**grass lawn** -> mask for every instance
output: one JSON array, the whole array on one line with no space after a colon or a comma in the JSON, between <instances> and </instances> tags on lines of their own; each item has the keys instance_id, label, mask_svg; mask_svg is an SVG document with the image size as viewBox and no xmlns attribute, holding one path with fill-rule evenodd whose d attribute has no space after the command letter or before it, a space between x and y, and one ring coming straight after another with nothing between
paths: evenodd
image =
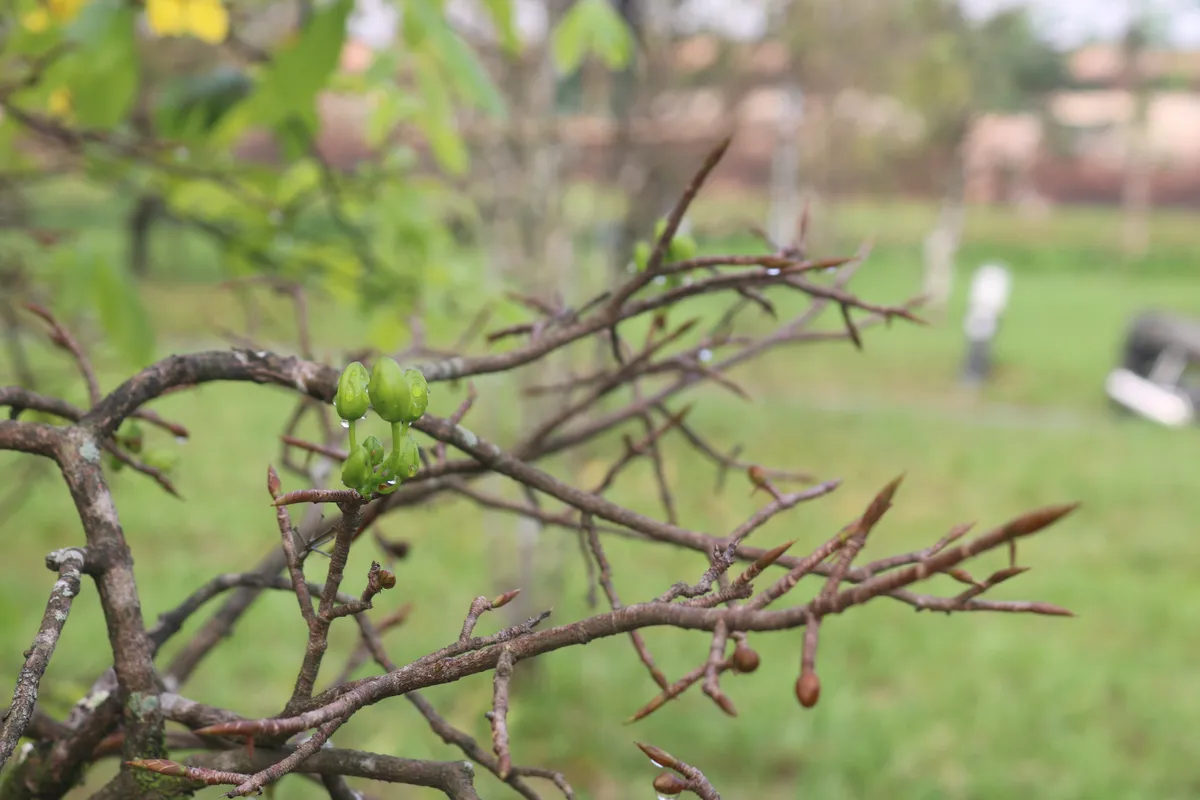
<instances>
[{"instance_id":1,"label":"grass lawn","mask_svg":"<svg viewBox=\"0 0 1200 800\"><path fill-rule=\"evenodd\" d=\"M998 348L999 374L981 397L958 390L962 278L946 324L872 329L861 354L847 344L809 345L776 354L739 375L757 398L750 406L717 389L695 393L692 421L724 447L745 443L744 458L844 479L839 491L776 520L753 536L760 546L799 537L797 548L814 546L855 516L890 478L907 472L894 508L876 530L864 559L925 546L958 522L977 520L981 530L1041 504L1082 500L1080 511L1021 547L1021 563L1034 569L993 592L996 598L1039 599L1070 607L1078 619L990 615L931 616L885 599L830 620L822 629L818 668L824 689L817 708L802 710L791 695L800 656L799 634L753 636L763 660L758 672L723 682L741 714L730 720L696 690L633 727L621 722L656 691L624 637L548 655L511 715L514 760L563 770L586 799L650 798L654 771L631 741L649 741L704 769L726 798L896 798L1182 799L1200 794L1200 741L1189 734L1200 720L1200 694L1191 690L1200 617L1200 594L1192 586L1200 555L1197 432L1164 430L1109 413L1101 389L1129 316L1149 305L1200 313L1200 276L1119 269L1020 269ZM154 408L191 428L194 440L179 447L181 504L135 475L115 476L115 497L136 556L143 602L149 617L172 606L213 574L245 569L278 540L263 488L264 465L278 458L277 434L292 404L284 392L252 386L211 385L162 399ZM501 589L491 570L496 545L514 532L514 521L450 500L385 520L383 531L414 542L395 589L376 601L377 615L412 600L414 616L387 639L397 661L419 656L455 638L471 598ZM287 698L303 648L303 628L293 599L282 594L262 599L186 688L185 695L251 715L276 713ZM0 674L8 685L34 632L52 579L40 566L47 550L82 541L67 493L51 475L16 514L3 522L6 566L0 586ZM666 449L686 526L714 533L727 531L764 502L736 475L716 494L711 466L674 438ZM41 693L47 709L61 714L109 660L95 593L88 584L70 618ZM397 699L362 713L335 738L339 744L412 757L457 758ZM647 599L678 579L696 580L703 562L658 546L615 541L608 548L624 601ZM559 624L587 614L584 569L573 536L545 532L543 581L530 592ZM205 289L146 286L146 299L170 347L194 350L202 326L234 315ZM919 272L908 243L885 243L852 286L870 301L896 302L919 290ZM487 742L491 676L484 675L427 693L447 718ZM647 642L669 677L677 677L705 659L707 636L651 629ZM631 470L619 482L612 499L658 514L649 472ZM374 552L364 545L352 556L347 588L353 592ZM353 637L349 625L340 628L326 677L335 674ZM374 785L373 797L434 798L434 792ZM459 396L439 386L431 412L449 415ZM1017 241L1021 229L990 222L989 241ZM280 797L317 797L305 782L289 778ZM0 457L6 483L30 462ZM322 324L353 339L353 321L327 319ZM481 797L511 796L482 775ZM1005 561L996 553L971 571L982 576ZM954 594L961 587L939 579L926 590ZM110 388L124 375L109 364L101 380ZM471 427L504 443L481 415ZM577 469L601 469L607 446ZM1115 221L1094 214L1108 235ZM204 615L174 641L181 645Z\"/></svg>"}]
</instances>

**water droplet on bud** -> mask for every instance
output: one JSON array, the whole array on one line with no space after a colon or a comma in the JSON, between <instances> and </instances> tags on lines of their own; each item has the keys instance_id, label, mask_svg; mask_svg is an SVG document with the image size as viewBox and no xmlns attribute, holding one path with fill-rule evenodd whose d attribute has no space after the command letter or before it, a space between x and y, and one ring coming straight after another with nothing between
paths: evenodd
<instances>
[{"instance_id":1,"label":"water droplet on bud","mask_svg":"<svg viewBox=\"0 0 1200 800\"><path fill-rule=\"evenodd\" d=\"M713 358L713 354L711 350L707 348L699 350L698 357L700 361L706 363L711 362Z\"/></svg>"},{"instance_id":2,"label":"water droplet on bud","mask_svg":"<svg viewBox=\"0 0 1200 800\"><path fill-rule=\"evenodd\" d=\"M185 445L188 443L188 439L182 436L178 436L176 439L176 443L180 445Z\"/></svg>"},{"instance_id":3,"label":"water droplet on bud","mask_svg":"<svg viewBox=\"0 0 1200 800\"><path fill-rule=\"evenodd\" d=\"M349 421L343 419L343 420L340 421L341 427L349 429Z\"/></svg>"},{"instance_id":4,"label":"water droplet on bud","mask_svg":"<svg viewBox=\"0 0 1200 800\"><path fill-rule=\"evenodd\" d=\"M771 268L766 271L769 276L777 276L781 274L781 270L777 268Z\"/></svg>"}]
</instances>

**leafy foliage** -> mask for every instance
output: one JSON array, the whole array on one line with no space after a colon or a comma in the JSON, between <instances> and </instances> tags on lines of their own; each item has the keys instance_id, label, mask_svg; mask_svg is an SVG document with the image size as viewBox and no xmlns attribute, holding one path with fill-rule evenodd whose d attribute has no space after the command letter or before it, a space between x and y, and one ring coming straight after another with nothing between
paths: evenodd
<instances>
[{"instance_id":1,"label":"leafy foliage","mask_svg":"<svg viewBox=\"0 0 1200 800\"><path fill-rule=\"evenodd\" d=\"M140 196L160 199L163 218L208 236L219 248L222 270L228 278L264 275L321 289L370 316L376 346L392 347L403 334L408 310L418 303L431 311L478 282L456 263L447 217L471 218L473 210L456 185L470 167L469 149L458 124L464 109L503 119L506 104L476 49L450 22L444 0L397 0L400 22L391 46L377 49L366 70L340 70L355 0L295 4L296 23L271 42L254 33L256 21L285 7L243 0L14 0L16 13L0 15L0 161L35 171L42 167L27 144L54 144L53 158L80 165L82 177L113 204ZM20 262L43 289L77 295L76 308L100 307L100 321L128 358L144 363L154 349L126 258L97 242L113 231L72 230L68 246L32 247L23 234L0 230L0 249ZM622 21L604 0L581 0L551 34L554 53L565 69L574 69L592 53L609 66L620 66L631 54L631 41ZM352 166L331 163L318 145L326 96L365 112L367 144L375 151ZM512 0L490 0L482 5L502 54L521 53ZM239 145L253 131L268 133L277 157L250 159ZM441 173L421 172L422 144ZM282 26L273 18L258 27L277 32ZM130 253L137 234L130 220Z\"/></svg>"}]
</instances>

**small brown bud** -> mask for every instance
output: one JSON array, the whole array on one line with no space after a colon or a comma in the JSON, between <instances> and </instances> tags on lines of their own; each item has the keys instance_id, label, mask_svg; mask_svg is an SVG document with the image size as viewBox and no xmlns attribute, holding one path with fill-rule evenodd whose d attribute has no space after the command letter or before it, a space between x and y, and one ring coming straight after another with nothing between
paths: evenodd
<instances>
[{"instance_id":1,"label":"small brown bud","mask_svg":"<svg viewBox=\"0 0 1200 800\"><path fill-rule=\"evenodd\" d=\"M761 466L753 465L748 468L748 476L752 484L756 487L763 487L767 481L765 472Z\"/></svg>"},{"instance_id":2,"label":"small brown bud","mask_svg":"<svg viewBox=\"0 0 1200 800\"><path fill-rule=\"evenodd\" d=\"M759 655L755 650L744 644L740 643L735 648L732 657L732 665L734 670L739 673L752 673L759 667L760 661Z\"/></svg>"},{"instance_id":3,"label":"small brown bud","mask_svg":"<svg viewBox=\"0 0 1200 800\"><path fill-rule=\"evenodd\" d=\"M504 593L491 600L490 605L493 610L498 609L506 605L510 602L520 593L521 589L515 589Z\"/></svg>"},{"instance_id":4,"label":"small brown bud","mask_svg":"<svg viewBox=\"0 0 1200 800\"><path fill-rule=\"evenodd\" d=\"M806 708L812 708L817 704L820 694L820 680L814 671L804 671L797 680L795 686L795 693L801 705Z\"/></svg>"},{"instance_id":5,"label":"small brown bud","mask_svg":"<svg viewBox=\"0 0 1200 800\"><path fill-rule=\"evenodd\" d=\"M281 491L281 482L277 472L272 466L268 466L267 483L268 490L272 498L278 498Z\"/></svg>"},{"instance_id":6,"label":"small brown bud","mask_svg":"<svg viewBox=\"0 0 1200 800\"><path fill-rule=\"evenodd\" d=\"M396 577L394 573L389 570L381 569L379 573L379 580L380 586L384 589L391 589L395 587L396 583Z\"/></svg>"},{"instance_id":7,"label":"small brown bud","mask_svg":"<svg viewBox=\"0 0 1200 800\"><path fill-rule=\"evenodd\" d=\"M653 782L653 786L658 793L665 795L677 795L684 791L688 786L687 782L674 773L664 771L657 776Z\"/></svg>"}]
</instances>

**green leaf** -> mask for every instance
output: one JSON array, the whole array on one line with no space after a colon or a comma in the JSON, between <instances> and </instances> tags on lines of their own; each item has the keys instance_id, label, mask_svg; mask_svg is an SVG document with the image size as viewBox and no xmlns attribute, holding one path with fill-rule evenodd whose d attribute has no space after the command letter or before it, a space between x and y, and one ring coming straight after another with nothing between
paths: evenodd
<instances>
[{"instance_id":1,"label":"green leaf","mask_svg":"<svg viewBox=\"0 0 1200 800\"><path fill-rule=\"evenodd\" d=\"M72 102L77 120L85 126L105 128L112 127L124 119L136 97L140 67L135 35L135 17L133 8L118 0L95 0L85 5L79 17L69 30L69 37L79 47L71 56L71 68L67 84L72 94Z\"/></svg>"},{"instance_id":2,"label":"green leaf","mask_svg":"<svg viewBox=\"0 0 1200 800\"><path fill-rule=\"evenodd\" d=\"M564 16L552 33L551 50L556 65L563 74L570 74L576 71L589 54L594 54L601 58L610 69L618 69L628 64L633 52L633 38L629 28L608 0L579 0Z\"/></svg>"},{"instance_id":3,"label":"green leaf","mask_svg":"<svg viewBox=\"0 0 1200 800\"><path fill-rule=\"evenodd\" d=\"M92 286L96 307L99 312L101 324L106 334L116 345L120 353L138 367L144 367L151 363L154 353L154 332L139 296L136 285L124 268L111 260L92 255Z\"/></svg>"},{"instance_id":4,"label":"green leaf","mask_svg":"<svg viewBox=\"0 0 1200 800\"><path fill-rule=\"evenodd\" d=\"M202 137L219 124L223 117L251 92L252 83L244 71L235 67L223 65L203 74L183 76L167 86L155 109L158 130L164 136L179 140Z\"/></svg>"},{"instance_id":5,"label":"green leaf","mask_svg":"<svg viewBox=\"0 0 1200 800\"><path fill-rule=\"evenodd\" d=\"M367 334L367 341L369 345L383 352L393 352L397 350L409 332L408 327L398 309L391 306L383 306L372 312Z\"/></svg>"},{"instance_id":6,"label":"green leaf","mask_svg":"<svg viewBox=\"0 0 1200 800\"><path fill-rule=\"evenodd\" d=\"M275 53L270 65L266 67L250 100L254 121L273 127L289 117L298 117L312 129L316 127L315 99L336 68L344 44L347 18L353 6L353 0L336 0L316 11L298 38Z\"/></svg>"},{"instance_id":7,"label":"green leaf","mask_svg":"<svg viewBox=\"0 0 1200 800\"><path fill-rule=\"evenodd\" d=\"M280 175L278 183L275 188L274 202L281 207L287 207L304 195L314 191L319 187L321 177L319 167L310 158L295 163Z\"/></svg>"},{"instance_id":8,"label":"green leaf","mask_svg":"<svg viewBox=\"0 0 1200 800\"><path fill-rule=\"evenodd\" d=\"M408 4L405 9L407 23L420 31L420 36L416 44L410 46L436 58L437 63L446 73L454 87L465 100L487 112L503 117L506 112L506 107L502 96L474 51L453 28L438 8L428 0Z\"/></svg>"},{"instance_id":9,"label":"green leaf","mask_svg":"<svg viewBox=\"0 0 1200 800\"><path fill-rule=\"evenodd\" d=\"M440 166L452 175L459 176L465 173L469 165L469 156L466 146L458 132L451 102L433 64L427 59L417 59L416 64L416 75L421 96L424 104L416 121L427 138L434 156Z\"/></svg>"},{"instance_id":10,"label":"green leaf","mask_svg":"<svg viewBox=\"0 0 1200 800\"><path fill-rule=\"evenodd\" d=\"M519 39L515 22L515 10L512 0L483 0L483 5L491 18L496 28L502 50L509 55L516 55L521 50L521 43Z\"/></svg>"}]
</instances>

